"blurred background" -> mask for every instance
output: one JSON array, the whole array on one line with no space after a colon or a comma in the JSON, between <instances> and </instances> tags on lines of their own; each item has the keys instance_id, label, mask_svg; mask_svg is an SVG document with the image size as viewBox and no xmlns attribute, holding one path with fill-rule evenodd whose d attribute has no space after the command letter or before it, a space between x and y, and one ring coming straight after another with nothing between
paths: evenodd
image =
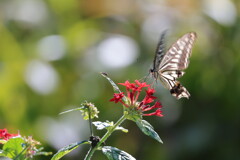
<instances>
[{"instance_id":1,"label":"blurred background","mask_svg":"<svg viewBox=\"0 0 240 160\"><path fill-rule=\"evenodd\" d=\"M152 63L159 37L164 30L168 29L166 43L168 47L181 36L187 32L194 31L198 33L198 38L193 49L190 65L181 81L191 94L190 99L177 100L165 89L159 83L156 87L157 96L163 105L164 117L145 117L155 128L165 144L160 144L156 141L144 135L132 121L123 122L123 127L128 128L130 133L115 132L107 141L107 145L114 146L131 154L138 160L198 160L203 159L240 160L240 90L240 16L239 12L240 2L236 0L204 0L200 1L184 0L179 1L169 0L78 0L0 0L0 128L7 128L11 134L19 132L24 136L31 135L37 140L41 141L46 151L54 152L66 145L78 141L88 139L90 135L87 121L82 120L82 116L77 112L59 115L60 112L76 107L85 100L95 103L100 111L98 121L116 121L122 114L122 105L109 102L113 93L111 85L98 72L106 72L117 83L139 79L147 75ZM83 159L89 146L81 146L78 150L62 159L69 160ZM96 152L92 160L106 160L101 152ZM102 136L106 131L95 131L96 135ZM35 159L48 160L52 157L46 157L42 156Z\"/></svg>"}]
</instances>

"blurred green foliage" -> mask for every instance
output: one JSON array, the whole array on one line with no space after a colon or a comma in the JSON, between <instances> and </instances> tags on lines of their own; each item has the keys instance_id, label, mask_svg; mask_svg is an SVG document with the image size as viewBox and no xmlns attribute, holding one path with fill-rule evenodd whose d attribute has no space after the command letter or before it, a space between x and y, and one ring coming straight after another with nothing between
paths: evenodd
<instances>
[{"instance_id":1,"label":"blurred green foliage","mask_svg":"<svg viewBox=\"0 0 240 160\"><path fill-rule=\"evenodd\" d=\"M158 91L157 95L164 107L165 118L147 118L159 134L163 141L163 145L149 138L141 133L135 124L129 122L123 123L124 127L129 129L129 133L125 134L120 132L113 135L106 143L128 152L139 160L154 159L173 160L212 159L231 160L240 159L240 109L239 105L240 85L240 30L239 1L222 0L198 1L185 0L181 1L168 0L164 1L150 0L143 1L125 0L121 1L109 0L78 0L0 0L0 128L6 128L12 132L19 130L22 135L33 135L34 139L42 141L46 151L56 152L60 148L70 143L65 140L69 139L73 142L88 139L89 132L88 128L80 128L84 126L80 112L78 119L69 119L73 126L80 126L79 137L75 138L62 134L57 142L50 141L47 135L51 135L51 129L48 125L48 121L41 122L46 117L53 119L58 123L62 122L59 113L79 104L85 100L93 102L100 109L99 121L107 120L116 121L121 114L121 106L108 102L113 93L111 85L97 72L107 72L115 82L133 81L147 75L152 62L156 45L161 32L166 28L170 31L169 38L165 41L169 45L186 32L195 31L198 35L198 40L194 47L190 65L181 81L191 94L190 99L177 101L164 89L160 85L156 87ZM134 41L138 49L138 55L131 64L122 67L112 68L100 61L98 50L103 41L114 35L123 35ZM63 57L54 60L50 60L41 55L39 47L42 39L53 35L57 35L64 39L65 48ZM28 77L30 73L36 75L39 81L36 85L52 82L51 76L55 76L56 80L52 85L53 89L43 86L35 90ZM51 70L50 75L45 75L37 70L28 73L33 67L29 64L39 64ZM64 158L69 160L82 159L86 153L88 148L86 147L71 156ZM72 129L65 126L53 134L68 133ZM93 160L106 159L100 152L95 154ZM52 43L53 50L61 47ZM102 136L103 132L97 131L97 135ZM65 145L54 145L59 141ZM41 160L50 159L42 156ZM120 52L112 50L112 54Z\"/></svg>"}]
</instances>

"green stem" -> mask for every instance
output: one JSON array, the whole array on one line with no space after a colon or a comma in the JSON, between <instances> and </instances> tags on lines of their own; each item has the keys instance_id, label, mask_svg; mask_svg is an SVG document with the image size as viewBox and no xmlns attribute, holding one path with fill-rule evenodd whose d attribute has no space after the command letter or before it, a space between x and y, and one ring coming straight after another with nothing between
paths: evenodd
<instances>
[{"instance_id":1,"label":"green stem","mask_svg":"<svg viewBox=\"0 0 240 160\"><path fill-rule=\"evenodd\" d=\"M112 127L112 128L105 133L105 134L97 144L95 147L90 149L86 156L84 160L90 160L96 150L100 147L102 143L106 141L109 136L114 132L115 128L121 124L124 120L126 120L127 115L124 114Z\"/></svg>"},{"instance_id":2,"label":"green stem","mask_svg":"<svg viewBox=\"0 0 240 160\"><path fill-rule=\"evenodd\" d=\"M26 146L16 157L12 160L17 160L23 153L28 147L26 144Z\"/></svg>"}]
</instances>

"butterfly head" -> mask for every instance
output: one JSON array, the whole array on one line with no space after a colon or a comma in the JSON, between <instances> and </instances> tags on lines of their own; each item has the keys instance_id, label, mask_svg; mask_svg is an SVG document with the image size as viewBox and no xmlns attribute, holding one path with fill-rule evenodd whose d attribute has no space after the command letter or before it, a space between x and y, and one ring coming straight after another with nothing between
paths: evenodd
<instances>
[{"instance_id":1,"label":"butterfly head","mask_svg":"<svg viewBox=\"0 0 240 160\"><path fill-rule=\"evenodd\" d=\"M149 71L149 75L150 74L156 79L157 79L159 74L158 73L155 69L151 68Z\"/></svg>"},{"instance_id":2,"label":"butterfly head","mask_svg":"<svg viewBox=\"0 0 240 160\"><path fill-rule=\"evenodd\" d=\"M150 70L149 68L149 73L153 73L154 71L155 70L151 68Z\"/></svg>"}]
</instances>

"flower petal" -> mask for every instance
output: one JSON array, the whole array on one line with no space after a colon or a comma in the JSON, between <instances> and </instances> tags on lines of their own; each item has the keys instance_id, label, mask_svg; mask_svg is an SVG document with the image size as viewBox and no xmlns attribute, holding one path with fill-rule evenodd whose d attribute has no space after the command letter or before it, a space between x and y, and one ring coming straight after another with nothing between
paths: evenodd
<instances>
[{"instance_id":1,"label":"flower petal","mask_svg":"<svg viewBox=\"0 0 240 160\"><path fill-rule=\"evenodd\" d=\"M153 102L155 98L156 100L157 97L146 95L142 102L144 103L142 104L148 104Z\"/></svg>"},{"instance_id":2,"label":"flower petal","mask_svg":"<svg viewBox=\"0 0 240 160\"><path fill-rule=\"evenodd\" d=\"M135 83L141 88L145 87L149 87L151 85L146 84L146 82L144 82L142 83L137 80L135 80Z\"/></svg>"},{"instance_id":3,"label":"flower petal","mask_svg":"<svg viewBox=\"0 0 240 160\"><path fill-rule=\"evenodd\" d=\"M136 87L134 83L130 83L127 79L124 83L117 83L119 84L127 87L127 89L132 89Z\"/></svg>"},{"instance_id":4,"label":"flower petal","mask_svg":"<svg viewBox=\"0 0 240 160\"><path fill-rule=\"evenodd\" d=\"M122 92L120 93L114 93L114 98L113 98L108 101L115 101L113 102L117 103L124 97L124 93Z\"/></svg>"},{"instance_id":5,"label":"flower petal","mask_svg":"<svg viewBox=\"0 0 240 160\"><path fill-rule=\"evenodd\" d=\"M149 95L149 96L154 94L155 93L155 89L151 88L148 88L146 91L147 95Z\"/></svg>"},{"instance_id":6,"label":"flower petal","mask_svg":"<svg viewBox=\"0 0 240 160\"><path fill-rule=\"evenodd\" d=\"M158 100L154 105L148 108L143 109L143 111L147 111L157 108L162 108L162 106L160 102Z\"/></svg>"},{"instance_id":7,"label":"flower petal","mask_svg":"<svg viewBox=\"0 0 240 160\"><path fill-rule=\"evenodd\" d=\"M5 127L4 129L0 129L0 139L7 140L13 137L15 137L20 136L19 132L18 134L12 134L8 133L7 129Z\"/></svg>"},{"instance_id":8,"label":"flower petal","mask_svg":"<svg viewBox=\"0 0 240 160\"><path fill-rule=\"evenodd\" d=\"M147 114L143 114L143 116L151 116L155 115L156 116L163 117L162 112L160 109L157 109L155 112Z\"/></svg>"}]
</instances>

